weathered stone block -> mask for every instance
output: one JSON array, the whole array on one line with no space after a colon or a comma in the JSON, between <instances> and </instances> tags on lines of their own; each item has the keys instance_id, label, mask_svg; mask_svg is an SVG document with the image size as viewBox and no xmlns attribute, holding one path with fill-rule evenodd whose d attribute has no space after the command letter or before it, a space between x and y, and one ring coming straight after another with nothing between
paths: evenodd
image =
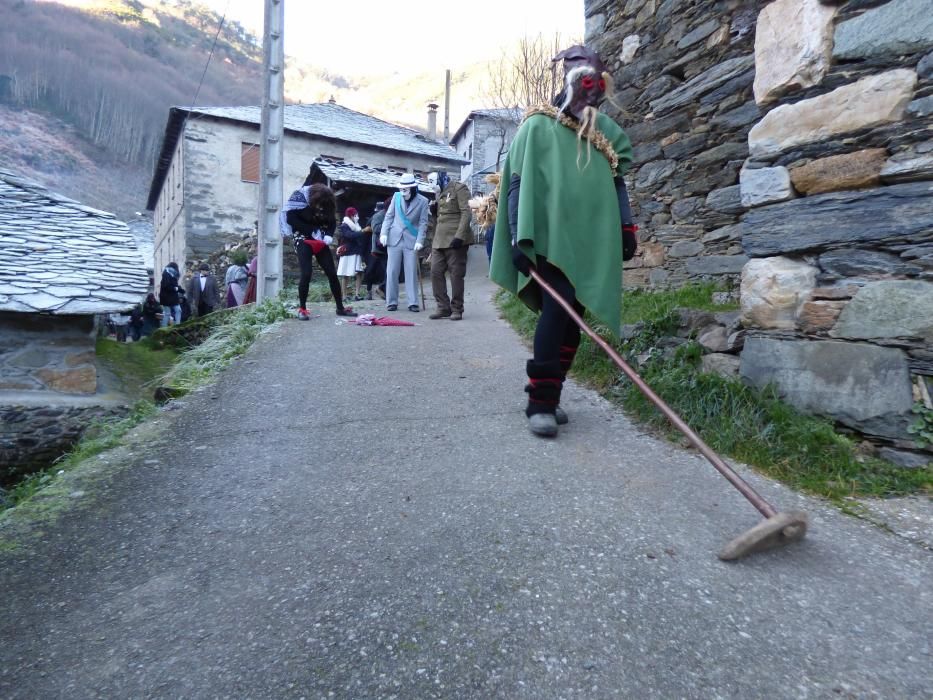
<instances>
[{"instance_id":1,"label":"weathered stone block","mask_svg":"<svg viewBox=\"0 0 933 700\"><path fill-rule=\"evenodd\" d=\"M742 271L740 304L743 325L748 328L781 329L796 329L798 309L809 297L815 285L817 268L804 262L784 257L776 257L749 260Z\"/></svg>"},{"instance_id":2,"label":"weathered stone block","mask_svg":"<svg viewBox=\"0 0 933 700\"><path fill-rule=\"evenodd\" d=\"M41 369L36 372L36 376L51 390L69 394L92 394L96 392L97 386L96 369L92 366L82 366L74 369L64 370Z\"/></svg>"},{"instance_id":3,"label":"weathered stone block","mask_svg":"<svg viewBox=\"0 0 933 700\"><path fill-rule=\"evenodd\" d=\"M869 127L898 121L903 118L907 104L911 101L917 80L917 74L911 69L897 69L863 78L854 83L840 87L826 94L791 104L781 105L767 113L762 120L751 129L748 136L750 155L754 157L766 157L786 151L797 146L826 140L837 135Z\"/></svg>"},{"instance_id":4,"label":"weathered stone block","mask_svg":"<svg viewBox=\"0 0 933 700\"><path fill-rule=\"evenodd\" d=\"M748 169L744 167L740 172L740 189L742 206L749 208L786 201L795 197L789 174L786 168L779 166L777 167Z\"/></svg>"},{"instance_id":5,"label":"weathered stone block","mask_svg":"<svg viewBox=\"0 0 933 700\"><path fill-rule=\"evenodd\" d=\"M927 154L915 154L906 157L898 155L891 158L884 164L880 172L880 179L886 183L908 182L933 179L933 153Z\"/></svg>"},{"instance_id":6,"label":"weathered stone block","mask_svg":"<svg viewBox=\"0 0 933 700\"><path fill-rule=\"evenodd\" d=\"M697 338L697 342L708 351L717 353L726 351L728 348L728 341L729 333L725 327L718 325L714 325L700 332Z\"/></svg>"},{"instance_id":7,"label":"weathered stone block","mask_svg":"<svg viewBox=\"0 0 933 700\"><path fill-rule=\"evenodd\" d=\"M695 276L718 275L736 275L741 273L748 259L745 255L709 255L687 259L687 270L689 274Z\"/></svg>"},{"instance_id":8,"label":"weathered stone block","mask_svg":"<svg viewBox=\"0 0 933 700\"><path fill-rule=\"evenodd\" d=\"M831 250L820 255L818 263L820 267L825 273L838 277L869 277L909 276L916 275L923 271L919 265L906 262L898 256L878 250L854 249Z\"/></svg>"},{"instance_id":9,"label":"weathered stone block","mask_svg":"<svg viewBox=\"0 0 933 700\"><path fill-rule=\"evenodd\" d=\"M811 299L818 300L844 300L852 298L858 291L859 286L851 284L844 284L839 286L827 287L819 287L814 289L811 294Z\"/></svg>"},{"instance_id":10,"label":"weathered stone block","mask_svg":"<svg viewBox=\"0 0 933 700\"><path fill-rule=\"evenodd\" d=\"M827 331L832 328L847 302L843 301L807 301L801 307L798 317L800 329L806 333L816 333L822 331Z\"/></svg>"},{"instance_id":11,"label":"weathered stone block","mask_svg":"<svg viewBox=\"0 0 933 700\"><path fill-rule=\"evenodd\" d=\"M742 74L754 66L754 57L750 55L736 57L722 62L698 75L683 85L664 96L650 103L652 111L657 114L662 114L693 102L702 95L722 85L733 78Z\"/></svg>"},{"instance_id":12,"label":"weathered stone block","mask_svg":"<svg viewBox=\"0 0 933 700\"><path fill-rule=\"evenodd\" d=\"M701 358L701 372L712 373L727 378L734 378L738 376L740 367L740 358L734 355L722 353L705 354Z\"/></svg>"},{"instance_id":13,"label":"weathered stone block","mask_svg":"<svg viewBox=\"0 0 933 700\"><path fill-rule=\"evenodd\" d=\"M710 19L700 25L686 34L677 44L677 49L683 49L691 46L703 40L712 34L720 28L720 21L717 19Z\"/></svg>"},{"instance_id":14,"label":"weathered stone block","mask_svg":"<svg viewBox=\"0 0 933 700\"><path fill-rule=\"evenodd\" d=\"M930 205L931 194L930 185L925 183L906 183L873 189L823 194L750 210L743 218L743 248L749 256L769 256L832 247L836 248L863 243L876 245L888 240L903 240L909 242L922 237L933 228L933 209Z\"/></svg>"},{"instance_id":15,"label":"weathered stone block","mask_svg":"<svg viewBox=\"0 0 933 700\"><path fill-rule=\"evenodd\" d=\"M636 175L635 182L635 188L641 190L648 190L660 185L675 172L678 166L677 162L672 160L661 160L648 163L641 167Z\"/></svg>"},{"instance_id":16,"label":"weathered stone block","mask_svg":"<svg viewBox=\"0 0 933 700\"><path fill-rule=\"evenodd\" d=\"M736 214L741 213L744 209L741 202L741 193L739 184L711 191L707 196L705 202L707 207L715 211L731 214Z\"/></svg>"},{"instance_id":17,"label":"weathered stone block","mask_svg":"<svg viewBox=\"0 0 933 700\"><path fill-rule=\"evenodd\" d=\"M833 341L797 341L755 337L747 339L741 358L741 376L757 388L773 383L783 398L803 411L830 416L849 425L857 426L870 420L909 412L912 404L911 386L906 356L900 350L868 344Z\"/></svg>"},{"instance_id":18,"label":"weathered stone block","mask_svg":"<svg viewBox=\"0 0 933 700\"><path fill-rule=\"evenodd\" d=\"M639 250L643 266L648 267L656 267L662 265L665 259L664 247L662 244L654 242L639 243Z\"/></svg>"},{"instance_id":19,"label":"weathered stone block","mask_svg":"<svg viewBox=\"0 0 933 700\"><path fill-rule=\"evenodd\" d=\"M933 283L920 280L884 280L866 284L845 307L831 335L838 338L861 339L874 339L917 338L928 344L933 342Z\"/></svg>"},{"instance_id":20,"label":"weathered stone block","mask_svg":"<svg viewBox=\"0 0 933 700\"><path fill-rule=\"evenodd\" d=\"M736 240L740 238L742 234L742 228L740 224L735 224L718 228L703 235L701 239L704 244Z\"/></svg>"},{"instance_id":21,"label":"weathered stone block","mask_svg":"<svg viewBox=\"0 0 933 700\"><path fill-rule=\"evenodd\" d=\"M933 12L929 0L891 0L879 7L871 9L856 17L840 23L836 28L834 40L833 55L834 59L858 59L915 53L933 46Z\"/></svg>"},{"instance_id":22,"label":"weathered stone block","mask_svg":"<svg viewBox=\"0 0 933 700\"><path fill-rule=\"evenodd\" d=\"M790 171L790 177L794 187L798 192L808 195L834 191L857 189L876 186L880 183L882 170L888 151L883 148L875 148L818 159Z\"/></svg>"},{"instance_id":23,"label":"weathered stone block","mask_svg":"<svg viewBox=\"0 0 933 700\"><path fill-rule=\"evenodd\" d=\"M933 114L933 95L930 95L910 102L907 107L906 112L909 117L918 118L925 118Z\"/></svg>"},{"instance_id":24,"label":"weathered stone block","mask_svg":"<svg viewBox=\"0 0 933 700\"><path fill-rule=\"evenodd\" d=\"M837 10L833 7L823 5L816 0L777 0L764 7L758 17L755 39L755 67L754 92L756 103L761 104L770 102L790 91L819 84L829 69L832 47L833 19Z\"/></svg>"},{"instance_id":25,"label":"weathered stone block","mask_svg":"<svg viewBox=\"0 0 933 700\"><path fill-rule=\"evenodd\" d=\"M626 64L631 63L634 58L637 51L640 46L640 36L637 34L627 36L623 41L618 59L621 64Z\"/></svg>"},{"instance_id":26,"label":"weathered stone block","mask_svg":"<svg viewBox=\"0 0 933 700\"><path fill-rule=\"evenodd\" d=\"M704 247L699 241L679 241L671 246L668 252L669 257L678 258L692 257L701 253Z\"/></svg>"}]
</instances>

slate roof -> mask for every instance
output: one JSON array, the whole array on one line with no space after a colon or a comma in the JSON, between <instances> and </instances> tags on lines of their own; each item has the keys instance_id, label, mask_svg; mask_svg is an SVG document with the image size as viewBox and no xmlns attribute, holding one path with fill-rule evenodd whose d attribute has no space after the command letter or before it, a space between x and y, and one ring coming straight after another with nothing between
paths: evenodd
<instances>
[{"instance_id":1,"label":"slate roof","mask_svg":"<svg viewBox=\"0 0 933 700\"><path fill-rule=\"evenodd\" d=\"M517 124L521 122L524 112L519 108L505 108L501 109L479 109L471 111L451 138L450 143L456 142L471 121L478 117L483 117L491 119L497 119L511 121Z\"/></svg>"},{"instance_id":2,"label":"slate roof","mask_svg":"<svg viewBox=\"0 0 933 700\"><path fill-rule=\"evenodd\" d=\"M0 311L85 315L123 311L143 300L149 289L149 278L140 253L126 225L109 213L94 209L52 192L41 185L0 169L0 275Z\"/></svg>"},{"instance_id":3,"label":"slate roof","mask_svg":"<svg viewBox=\"0 0 933 700\"><path fill-rule=\"evenodd\" d=\"M331 180L340 183L350 183L396 190L401 174L384 169L371 168L365 165L359 166L344 162L336 162L325 159L315 159L311 165ZM428 182L416 176L416 181L421 189L429 188Z\"/></svg>"},{"instance_id":4,"label":"slate roof","mask_svg":"<svg viewBox=\"0 0 933 700\"><path fill-rule=\"evenodd\" d=\"M459 166L468 162L462 158L447 144L429 140L420 132L367 115L333 103L318 103L302 105L286 105L284 121L286 131L407 154L426 156ZM242 106L187 109L180 107L171 108L161 151L151 186L147 206L151 211L155 207L176 146L188 114L193 118L204 116L250 124L261 125L261 106Z\"/></svg>"}]
</instances>

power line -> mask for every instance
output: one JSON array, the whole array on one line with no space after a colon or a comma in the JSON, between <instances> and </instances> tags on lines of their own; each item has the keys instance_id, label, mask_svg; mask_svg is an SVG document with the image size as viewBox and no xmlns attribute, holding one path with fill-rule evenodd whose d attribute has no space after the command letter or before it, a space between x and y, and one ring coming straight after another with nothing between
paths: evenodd
<instances>
[{"instance_id":1,"label":"power line","mask_svg":"<svg viewBox=\"0 0 933 700\"><path fill-rule=\"evenodd\" d=\"M226 13L229 7L230 0L227 0L217 31L213 40L211 48L204 68L201 75L197 89L188 114L194 109L209 66L215 50L219 36L223 28L225 21Z\"/></svg>"}]
</instances>

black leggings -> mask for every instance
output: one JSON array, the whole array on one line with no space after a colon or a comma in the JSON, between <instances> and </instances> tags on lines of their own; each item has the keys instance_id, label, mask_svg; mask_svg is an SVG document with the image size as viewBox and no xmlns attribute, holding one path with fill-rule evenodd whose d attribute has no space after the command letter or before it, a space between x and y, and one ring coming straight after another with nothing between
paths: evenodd
<instances>
[{"instance_id":1,"label":"black leggings","mask_svg":"<svg viewBox=\"0 0 933 700\"><path fill-rule=\"evenodd\" d=\"M330 248L326 246L322 248L320 252L315 255L309 245L299 240L295 245L300 268L300 274L298 291L300 308L306 308L307 299L310 282L312 275L312 260L316 259L321 269L328 278L330 289L335 301L338 311L343 309L343 300L339 281L336 272L336 267Z\"/></svg>"},{"instance_id":2,"label":"black leggings","mask_svg":"<svg viewBox=\"0 0 933 700\"><path fill-rule=\"evenodd\" d=\"M542 307L536 327L533 346L535 362L557 362L560 358L561 346L576 348L580 341L580 329L561 306L545 291L541 289ZM545 258L538 256L536 270L550 286L554 288L562 298L571 303L574 309L582 316L585 308L576 300L574 286L559 269L547 262Z\"/></svg>"}]
</instances>

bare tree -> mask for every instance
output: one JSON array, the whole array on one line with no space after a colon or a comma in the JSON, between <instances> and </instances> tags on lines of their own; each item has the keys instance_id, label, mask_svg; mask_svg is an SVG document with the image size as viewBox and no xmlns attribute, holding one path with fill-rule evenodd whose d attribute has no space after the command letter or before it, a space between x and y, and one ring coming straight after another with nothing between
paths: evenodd
<instances>
[{"instance_id":1,"label":"bare tree","mask_svg":"<svg viewBox=\"0 0 933 700\"><path fill-rule=\"evenodd\" d=\"M551 60L569 42L559 32L549 37L539 33L533 36L525 36L512 46L503 48L499 59L490 63L487 82L482 98L487 107L501 111L502 116L494 120L494 133L498 140L497 170L508 145L509 128L514 126L516 115L520 117L523 111L534 105L550 102L560 89L562 82L558 76L557 67Z\"/></svg>"}]
</instances>

